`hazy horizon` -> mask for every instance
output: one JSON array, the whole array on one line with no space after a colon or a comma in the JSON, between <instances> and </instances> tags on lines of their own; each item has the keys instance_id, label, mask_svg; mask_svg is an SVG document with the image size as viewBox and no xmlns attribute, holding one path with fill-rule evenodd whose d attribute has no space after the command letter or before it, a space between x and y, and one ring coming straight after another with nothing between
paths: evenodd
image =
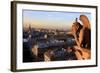
<instances>
[{"instance_id":1,"label":"hazy horizon","mask_svg":"<svg viewBox=\"0 0 100 73\"><path fill-rule=\"evenodd\" d=\"M61 29L65 30L69 30L71 27L76 18L80 18L78 17L83 14L87 16L89 19L90 21L91 19L91 14L89 13L83 13L79 12L81 13L77 12L62 12L48 11L37 11L27 10L23 10L23 27L29 27L30 24L32 26L30 27L39 28L54 29L56 29L63 30Z\"/></svg>"}]
</instances>

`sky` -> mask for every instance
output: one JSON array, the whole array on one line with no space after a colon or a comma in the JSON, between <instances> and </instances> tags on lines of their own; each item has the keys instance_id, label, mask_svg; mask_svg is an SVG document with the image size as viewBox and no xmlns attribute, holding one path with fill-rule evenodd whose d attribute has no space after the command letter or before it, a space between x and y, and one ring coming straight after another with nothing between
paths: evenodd
<instances>
[{"instance_id":1,"label":"sky","mask_svg":"<svg viewBox=\"0 0 100 73\"><path fill-rule=\"evenodd\" d=\"M78 18L79 20L79 16L83 14L84 15L86 15L89 19L90 21L91 19L91 14L90 13L86 13L85 11L85 13L77 12L63 12L59 11L61 12L51 11L42 11L28 10L23 10L23 26L25 27L29 27L29 25L30 25L35 28L41 28L54 29L65 30L69 30L71 27L73 23L74 21L75 23L75 19Z\"/></svg>"}]
</instances>

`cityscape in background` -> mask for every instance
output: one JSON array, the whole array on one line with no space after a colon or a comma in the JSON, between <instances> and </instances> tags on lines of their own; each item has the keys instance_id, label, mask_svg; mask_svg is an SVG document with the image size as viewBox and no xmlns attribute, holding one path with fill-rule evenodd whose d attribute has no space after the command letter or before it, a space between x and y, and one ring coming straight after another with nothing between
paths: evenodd
<instances>
[{"instance_id":1,"label":"cityscape in background","mask_svg":"<svg viewBox=\"0 0 100 73\"><path fill-rule=\"evenodd\" d=\"M67 13L61 13L60 15L59 11L57 16L57 12L47 12L46 13L42 11L41 12L39 11L33 12L35 11L27 12L29 11L24 11L23 16L23 62L37 62L46 61L44 62L51 61L56 61L73 60L77 60L76 56L75 55L74 50L72 50L73 46L74 45L76 44L75 40L72 34L71 33L71 27L73 23L74 22L75 22L76 15L77 17L81 14L80 13L71 13L72 14L73 14L73 16L68 14L71 14L69 13L67 14ZM67 15L68 15L69 16L65 19L65 15L64 17L65 14ZM36 15L36 14L40 14L41 15ZM38 19L39 19L39 21L35 20ZM88 14L87 14L88 16L90 15ZM62 20L63 18L64 18L64 20ZM66 19L67 22L65 22ZM62 23L62 24L60 23L61 21ZM56 13L56 15L54 14ZM53 16L54 18L52 18ZM53 21L51 20L53 19ZM42 23L41 21L42 19ZM31 20L32 19L34 20ZM30 20L32 21L29 21Z\"/></svg>"},{"instance_id":2,"label":"cityscape in background","mask_svg":"<svg viewBox=\"0 0 100 73\"><path fill-rule=\"evenodd\" d=\"M64 60L71 59L75 59L74 56L73 56L74 54L73 52L72 55L73 57L69 57L67 59L66 55L70 53L67 53L67 48L74 45L75 43L74 39L72 35L68 35L67 32L68 31L55 30L43 29L39 29L31 28L31 27L30 25L29 29L25 30L23 30L23 52L24 50L23 54L24 58L23 56L24 59L23 59L25 62L30 61L28 62L33 61L47 61L51 60L49 61L56 60L54 61L59 60Z\"/></svg>"}]
</instances>

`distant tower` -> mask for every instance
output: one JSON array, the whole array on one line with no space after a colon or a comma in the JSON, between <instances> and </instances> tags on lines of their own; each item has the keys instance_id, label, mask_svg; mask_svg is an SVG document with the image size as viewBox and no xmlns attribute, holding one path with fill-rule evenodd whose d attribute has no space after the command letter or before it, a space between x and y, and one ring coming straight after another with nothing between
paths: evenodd
<instances>
[{"instance_id":1,"label":"distant tower","mask_svg":"<svg viewBox=\"0 0 100 73\"><path fill-rule=\"evenodd\" d=\"M29 23L29 30L31 33L31 25Z\"/></svg>"},{"instance_id":2,"label":"distant tower","mask_svg":"<svg viewBox=\"0 0 100 73\"><path fill-rule=\"evenodd\" d=\"M78 22L78 18L77 19L76 17L75 22Z\"/></svg>"},{"instance_id":3,"label":"distant tower","mask_svg":"<svg viewBox=\"0 0 100 73\"><path fill-rule=\"evenodd\" d=\"M31 25L29 25L29 32L28 30L29 38L33 37L32 36L32 32Z\"/></svg>"}]
</instances>

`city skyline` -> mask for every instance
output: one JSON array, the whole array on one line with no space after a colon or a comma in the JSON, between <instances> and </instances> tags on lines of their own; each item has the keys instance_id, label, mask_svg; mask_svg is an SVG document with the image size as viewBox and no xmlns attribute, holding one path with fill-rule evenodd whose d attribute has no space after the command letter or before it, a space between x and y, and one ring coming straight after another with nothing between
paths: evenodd
<instances>
[{"instance_id":1,"label":"city skyline","mask_svg":"<svg viewBox=\"0 0 100 73\"><path fill-rule=\"evenodd\" d=\"M78 18L79 20L79 16L83 14L87 16L89 19L90 21L91 19L91 14L89 13L73 12L64 12L50 11L37 11L27 10L23 10L23 27L29 27L29 25L30 25L35 28L41 28L52 29L56 29L63 30L61 29L66 30L70 30L70 29L72 25L74 21L75 23L75 19Z\"/></svg>"}]
</instances>

